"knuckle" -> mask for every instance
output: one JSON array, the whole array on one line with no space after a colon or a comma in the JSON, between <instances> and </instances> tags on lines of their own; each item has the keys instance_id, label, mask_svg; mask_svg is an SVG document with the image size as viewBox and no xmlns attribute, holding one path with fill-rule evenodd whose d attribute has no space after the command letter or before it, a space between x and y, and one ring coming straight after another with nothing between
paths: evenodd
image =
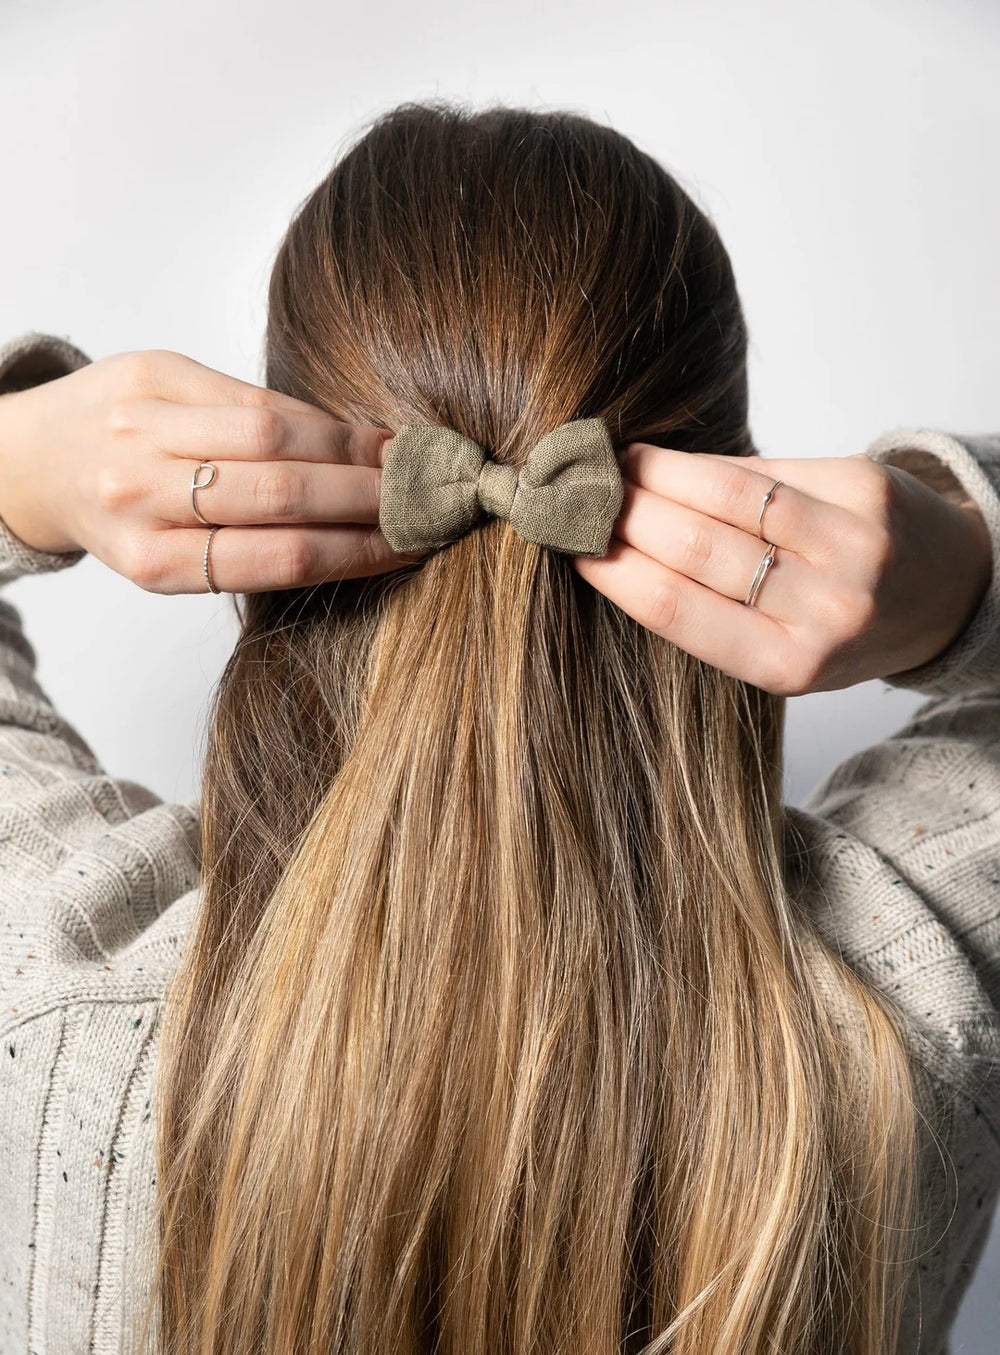
<instances>
[{"instance_id":1,"label":"knuckle","mask_svg":"<svg viewBox=\"0 0 1000 1355\"><path fill-rule=\"evenodd\" d=\"M137 404L131 399L119 397L112 400L108 406L106 414L107 427L110 434L116 438L134 434L138 431L139 424Z\"/></svg>"},{"instance_id":2,"label":"knuckle","mask_svg":"<svg viewBox=\"0 0 1000 1355\"><path fill-rule=\"evenodd\" d=\"M789 697L806 694L816 689L827 672L828 654L823 645L817 640L789 633L782 642L770 647L765 655L761 655L754 684L776 696Z\"/></svg>"},{"instance_id":3,"label":"knuckle","mask_svg":"<svg viewBox=\"0 0 1000 1355\"><path fill-rule=\"evenodd\" d=\"M255 503L265 521L295 518L300 511L302 494L298 476L291 466L278 463L268 467L257 475L254 489Z\"/></svg>"},{"instance_id":4,"label":"knuckle","mask_svg":"<svg viewBox=\"0 0 1000 1355\"><path fill-rule=\"evenodd\" d=\"M789 689L790 681L788 656L783 646L768 649L765 653L757 654L757 662L753 667L752 684L772 694L783 696L793 694Z\"/></svg>"},{"instance_id":5,"label":"knuckle","mask_svg":"<svg viewBox=\"0 0 1000 1355\"><path fill-rule=\"evenodd\" d=\"M336 462L344 464L362 464L361 450L363 439L361 428L339 421L330 420L328 427L328 439L330 450Z\"/></svg>"},{"instance_id":6,"label":"knuckle","mask_svg":"<svg viewBox=\"0 0 1000 1355\"><path fill-rule=\"evenodd\" d=\"M736 519L745 505L747 494L747 475L746 468L720 462L714 467L714 480L712 488L713 505L723 519Z\"/></svg>"},{"instance_id":7,"label":"knuckle","mask_svg":"<svg viewBox=\"0 0 1000 1355\"><path fill-rule=\"evenodd\" d=\"M128 544L122 553L120 564L123 572L128 578L146 591L161 591L166 575L166 563L162 554L152 546L148 539L137 539Z\"/></svg>"},{"instance_id":8,"label":"knuckle","mask_svg":"<svg viewBox=\"0 0 1000 1355\"><path fill-rule=\"evenodd\" d=\"M398 555L389 552L384 536L376 529L365 536L357 552L358 569L361 573L368 574L382 573L400 561L415 562L423 558L424 552L403 552ZM333 567L339 569L339 564Z\"/></svg>"},{"instance_id":9,"label":"knuckle","mask_svg":"<svg viewBox=\"0 0 1000 1355\"><path fill-rule=\"evenodd\" d=\"M893 469L866 456L851 459L859 496L867 509L878 522L885 522L888 518L895 502L898 485Z\"/></svg>"},{"instance_id":10,"label":"knuckle","mask_svg":"<svg viewBox=\"0 0 1000 1355\"><path fill-rule=\"evenodd\" d=\"M381 486L381 474L373 474L363 477L362 484L365 497L365 506L370 519L377 523L380 516Z\"/></svg>"},{"instance_id":11,"label":"knuckle","mask_svg":"<svg viewBox=\"0 0 1000 1355\"><path fill-rule=\"evenodd\" d=\"M251 408L249 415L249 441L255 455L264 459L270 459L283 450L287 432L285 417L272 406L258 405Z\"/></svg>"},{"instance_id":12,"label":"knuckle","mask_svg":"<svg viewBox=\"0 0 1000 1355\"><path fill-rule=\"evenodd\" d=\"M383 463L386 444L391 439L387 437L373 425L354 425L331 419L330 424L330 442L336 458L346 464L361 467L377 467Z\"/></svg>"},{"instance_id":13,"label":"knuckle","mask_svg":"<svg viewBox=\"0 0 1000 1355\"><path fill-rule=\"evenodd\" d=\"M769 663L759 670L759 675L754 680L754 685L775 696L787 697L802 694L792 681L790 673L785 666L777 663Z\"/></svg>"},{"instance_id":14,"label":"knuckle","mask_svg":"<svg viewBox=\"0 0 1000 1355\"><path fill-rule=\"evenodd\" d=\"M871 590L862 589L856 593L851 603L851 610L853 619L852 628L854 635L861 636L866 634L874 628L879 616L879 608L875 594Z\"/></svg>"},{"instance_id":15,"label":"knuckle","mask_svg":"<svg viewBox=\"0 0 1000 1355\"><path fill-rule=\"evenodd\" d=\"M270 388L252 385L241 391L241 400L247 407L252 408L267 406L271 406L275 393Z\"/></svg>"},{"instance_id":16,"label":"knuckle","mask_svg":"<svg viewBox=\"0 0 1000 1355\"><path fill-rule=\"evenodd\" d=\"M813 691L821 681L826 669L826 656L819 647L800 647L786 657L778 672L774 676L776 684L769 689L776 694L786 696L802 695Z\"/></svg>"},{"instance_id":17,"label":"knuckle","mask_svg":"<svg viewBox=\"0 0 1000 1355\"><path fill-rule=\"evenodd\" d=\"M128 474L124 467L116 465L107 465L98 468L94 490L95 497L101 508L110 513L120 512L131 505L137 497L137 488L133 477Z\"/></svg>"},{"instance_id":18,"label":"knuckle","mask_svg":"<svg viewBox=\"0 0 1000 1355\"><path fill-rule=\"evenodd\" d=\"M154 389L157 384L156 376L158 353L149 350L126 351L115 356L115 361L119 371L119 375L126 389L140 393L145 393Z\"/></svg>"},{"instance_id":19,"label":"knuckle","mask_svg":"<svg viewBox=\"0 0 1000 1355\"><path fill-rule=\"evenodd\" d=\"M369 574L377 566L385 567L384 562L385 544L376 533L370 533L359 538L357 544L352 550L348 566L352 574L359 575Z\"/></svg>"},{"instance_id":20,"label":"knuckle","mask_svg":"<svg viewBox=\"0 0 1000 1355\"><path fill-rule=\"evenodd\" d=\"M642 614L643 624L656 634L665 635L671 630L677 619L680 603L679 591L670 581L658 585L647 597Z\"/></svg>"},{"instance_id":21,"label":"knuckle","mask_svg":"<svg viewBox=\"0 0 1000 1355\"><path fill-rule=\"evenodd\" d=\"M688 574L700 572L709 564L713 553L713 543L711 530L695 519L680 532L678 544L681 570Z\"/></svg>"},{"instance_id":22,"label":"knuckle","mask_svg":"<svg viewBox=\"0 0 1000 1355\"><path fill-rule=\"evenodd\" d=\"M272 571L278 588L302 586L310 582L315 569L316 559L315 549L310 538L301 534L289 532L279 534L287 539L275 543L273 548Z\"/></svg>"},{"instance_id":23,"label":"knuckle","mask_svg":"<svg viewBox=\"0 0 1000 1355\"><path fill-rule=\"evenodd\" d=\"M864 635L873 625L877 614L876 602L872 592L862 588L845 587L828 592L824 608L835 639L841 643Z\"/></svg>"}]
</instances>

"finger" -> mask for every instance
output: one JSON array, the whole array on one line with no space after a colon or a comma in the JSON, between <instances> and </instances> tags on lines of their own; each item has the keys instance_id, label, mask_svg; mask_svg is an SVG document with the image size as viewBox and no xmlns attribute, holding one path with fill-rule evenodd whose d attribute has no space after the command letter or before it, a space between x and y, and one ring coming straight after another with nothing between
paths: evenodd
<instances>
[{"instance_id":1,"label":"finger","mask_svg":"<svg viewBox=\"0 0 1000 1355\"><path fill-rule=\"evenodd\" d=\"M371 425L355 426L337 420L308 404L293 408L266 406L175 404L158 398L129 401L118 413L120 431L138 433L150 439L155 449L180 459L197 461L231 459L268 461L282 458L303 461L330 462L377 467L382 465L382 446L392 433Z\"/></svg>"},{"instance_id":2,"label":"finger","mask_svg":"<svg viewBox=\"0 0 1000 1355\"><path fill-rule=\"evenodd\" d=\"M722 457L707 453L690 453L639 443L631 444L622 455L622 474L641 487L734 526L756 537L764 497L781 474L762 473L745 464L750 458ZM838 504L815 497L788 481L778 486L764 513L763 538L814 562L842 552L845 539L853 540L860 526L856 515ZM842 470L845 459L836 459Z\"/></svg>"},{"instance_id":3,"label":"finger","mask_svg":"<svg viewBox=\"0 0 1000 1355\"><path fill-rule=\"evenodd\" d=\"M192 476L175 461L167 461L157 470L157 484L146 492L149 511L160 524L185 527L203 520L215 525L272 525L302 523L379 523L381 470L364 466L278 460L260 463L217 459L211 463L215 470L201 469L193 496L202 519L195 514L191 489Z\"/></svg>"},{"instance_id":4,"label":"finger","mask_svg":"<svg viewBox=\"0 0 1000 1355\"><path fill-rule=\"evenodd\" d=\"M583 577L640 624L702 660L732 676L769 690L793 641L785 626L766 613L723 596L618 540L613 540L608 553L604 557L574 556L574 565Z\"/></svg>"},{"instance_id":5,"label":"finger","mask_svg":"<svg viewBox=\"0 0 1000 1355\"><path fill-rule=\"evenodd\" d=\"M379 530L361 526L317 526L232 527L215 531L209 549L209 568L213 584L220 592L245 593L311 586L344 578L364 577L400 569L421 557L394 553ZM119 571L149 590L164 593L197 593L209 591L203 566L210 528L180 528L153 532L144 542L142 558Z\"/></svg>"},{"instance_id":6,"label":"finger","mask_svg":"<svg viewBox=\"0 0 1000 1355\"><path fill-rule=\"evenodd\" d=\"M876 462L865 452L843 456L827 457L815 456L795 458L716 456L716 460L733 462L757 471L772 481L778 479L803 491L822 501L837 505L861 517L870 517L872 489L871 475L882 476L891 469Z\"/></svg>"},{"instance_id":7,"label":"finger","mask_svg":"<svg viewBox=\"0 0 1000 1355\"><path fill-rule=\"evenodd\" d=\"M726 597L743 603L767 547L765 542L736 527L625 481L624 507L614 527L614 537L637 549L648 557ZM815 568L784 547L776 549L761 601L767 614L779 620L793 621L802 615L803 599L814 584Z\"/></svg>"},{"instance_id":8,"label":"finger","mask_svg":"<svg viewBox=\"0 0 1000 1355\"><path fill-rule=\"evenodd\" d=\"M316 406L277 391L245 381L207 366L183 354L169 350L145 350L115 355L119 359L131 364L134 386L152 396L179 403L236 404L251 407L262 405L286 409L310 410Z\"/></svg>"}]
</instances>

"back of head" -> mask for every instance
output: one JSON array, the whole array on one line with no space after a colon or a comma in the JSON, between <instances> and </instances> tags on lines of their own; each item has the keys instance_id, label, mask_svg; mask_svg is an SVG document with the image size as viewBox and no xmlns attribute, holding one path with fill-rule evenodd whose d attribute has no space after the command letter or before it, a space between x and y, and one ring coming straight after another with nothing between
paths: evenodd
<instances>
[{"instance_id":1,"label":"back of head","mask_svg":"<svg viewBox=\"0 0 1000 1355\"><path fill-rule=\"evenodd\" d=\"M272 274L268 338L267 384L334 411L350 422L440 422L480 442L496 459L517 458L543 433L572 417L603 414L616 441L667 435L680 448L738 454L751 451L746 425L745 328L728 258L712 226L670 176L624 137L578 116L500 109L471 115L445 107L406 106L380 120L305 203L288 233Z\"/></svg>"},{"instance_id":2,"label":"back of head","mask_svg":"<svg viewBox=\"0 0 1000 1355\"><path fill-rule=\"evenodd\" d=\"M446 1355L760 1355L773 1351L875 1355L893 1349L909 1218L914 1136L906 1054L896 1014L827 950L786 894L781 861L781 699L730 678L646 631L583 581L565 556L521 539L507 522L493 518L400 572L243 598L243 632L216 695L203 797L204 902L174 987L160 1054L158 1335L162 1351ZM744 325L728 256L711 223L669 174L622 136L574 114L420 105L393 110L366 132L296 213L273 266L266 383L354 423L447 425L514 466L551 429L574 418L603 417L617 448L639 439L692 452L749 454Z\"/></svg>"}]
</instances>

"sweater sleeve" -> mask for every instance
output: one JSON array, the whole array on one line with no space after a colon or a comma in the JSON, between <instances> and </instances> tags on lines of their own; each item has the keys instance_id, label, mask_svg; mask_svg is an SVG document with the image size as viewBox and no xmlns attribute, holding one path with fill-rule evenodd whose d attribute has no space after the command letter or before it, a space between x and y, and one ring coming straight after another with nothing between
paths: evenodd
<instances>
[{"instance_id":1,"label":"sweater sleeve","mask_svg":"<svg viewBox=\"0 0 1000 1355\"><path fill-rule=\"evenodd\" d=\"M943 1355L957 1310L987 1245L1000 1187L1000 563L1000 436L947 434L924 429L896 429L878 438L867 450L874 460L901 466L956 502L972 498L989 528L993 560L991 580L973 616L947 650L921 666L894 674L887 683L925 696L901 729L839 764L800 806L785 805L785 862L790 890L831 948L896 1009L907 1031L920 1108L922 1232L919 1257L906 1298L900 1353Z\"/></svg>"},{"instance_id":2,"label":"sweater sleeve","mask_svg":"<svg viewBox=\"0 0 1000 1355\"><path fill-rule=\"evenodd\" d=\"M990 584L974 616L948 649L923 665L887 677L888 684L927 694L946 697L975 690L1000 688L1000 435L950 435L926 429L899 429L884 434L871 444L866 453L879 463L898 466L921 479L953 502L974 501L984 516L992 542L993 570Z\"/></svg>"},{"instance_id":3,"label":"sweater sleeve","mask_svg":"<svg viewBox=\"0 0 1000 1355\"><path fill-rule=\"evenodd\" d=\"M88 364L90 360L83 352L65 339L38 333L28 333L0 347L0 397L64 376ZM60 570L78 562L86 552L82 550L60 553L40 551L29 546L10 531L3 519L0 504L0 584L26 574ZM4 603L4 613L11 611L10 603Z\"/></svg>"},{"instance_id":4,"label":"sweater sleeve","mask_svg":"<svg viewBox=\"0 0 1000 1355\"><path fill-rule=\"evenodd\" d=\"M135 1348L152 1272L144 1251L152 1236L156 1172L152 1108L160 1012L199 901L200 831L198 804L166 803L141 785L110 775L71 724L56 709L36 680L35 655L4 586L17 576L72 567L84 552L53 554L33 550L0 523L0 1050L0 1351L67 1353ZM85 355L63 340L30 335L0 350L0 393L66 375L86 362Z\"/></svg>"},{"instance_id":5,"label":"sweater sleeve","mask_svg":"<svg viewBox=\"0 0 1000 1355\"><path fill-rule=\"evenodd\" d=\"M903 467L955 501L971 498L982 511L992 542L993 568L988 588L970 621L947 649L926 664L892 675L886 684L922 693L926 698L893 735L843 760L799 807L786 806L789 865L823 932L852 965L896 1000L913 1022L953 1056L952 1073L980 1091L988 1084L992 1118L1000 1136L1000 1081L992 1076L1000 1056L1000 435L947 434L919 428L894 430L879 437L867 450L874 460Z\"/></svg>"}]
</instances>

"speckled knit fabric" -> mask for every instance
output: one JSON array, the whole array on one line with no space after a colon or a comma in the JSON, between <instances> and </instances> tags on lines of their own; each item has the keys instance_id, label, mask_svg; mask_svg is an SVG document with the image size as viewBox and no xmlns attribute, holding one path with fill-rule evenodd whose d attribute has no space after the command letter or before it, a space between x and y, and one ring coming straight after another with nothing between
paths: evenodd
<instances>
[{"instance_id":1,"label":"speckled knit fabric","mask_svg":"<svg viewBox=\"0 0 1000 1355\"><path fill-rule=\"evenodd\" d=\"M107 775L86 743L53 707L35 679L35 656L16 609L0 595L0 1313L0 1355L119 1355L127 1350L149 1282L144 1260L154 1183L150 1099L161 1003L198 901L199 823L198 803L165 804L142 786ZM929 697L899 732L841 763L802 807L786 808L786 851L789 886L852 966L896 1001L907 1014L920 1087L930 1127L923 1163L927 1242L908 1297L900 1353L946 1355L948 1329L986 1241L1000 1177L1000 567L974 618L945 655L892 681ZM1000 560L1000 438L899 428L871 444L869 454L905 467L972 497L983 511ZM66 341L31 334L0 350L0 392L55 377L88 361ZM34 552L0 523L0 585L22 574L65 569L83 555Z\"/></svg>"}]
</instances>

